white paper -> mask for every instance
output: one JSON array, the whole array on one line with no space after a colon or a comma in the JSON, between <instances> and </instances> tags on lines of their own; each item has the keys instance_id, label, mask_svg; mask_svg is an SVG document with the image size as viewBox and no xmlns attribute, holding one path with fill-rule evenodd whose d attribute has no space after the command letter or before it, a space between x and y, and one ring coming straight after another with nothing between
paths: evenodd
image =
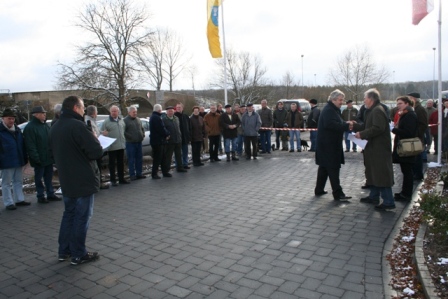
<instances>
[{"instance_id":1,"label":"white paper","mask_svg":"<svg viewBox=\"0 0 448 299\"><path fill-rule=\"evenodd\" d=\"M348 135L348 139L354 143L361 148L364 149L367 143L367 140L360 139L356 138L354 134L353 133Z\"/></svg>"},{"instance_id":2,"label":"white paper","mask_svg":"<svg viewBox=\"0 0 448 299\"><path fill-rule=\"evenodd\" d=\"M103 149L105 149L111 145L116 139L117 138L112 138L101 135L98 138L99 141Z\"/></svg>"}]
</instances>

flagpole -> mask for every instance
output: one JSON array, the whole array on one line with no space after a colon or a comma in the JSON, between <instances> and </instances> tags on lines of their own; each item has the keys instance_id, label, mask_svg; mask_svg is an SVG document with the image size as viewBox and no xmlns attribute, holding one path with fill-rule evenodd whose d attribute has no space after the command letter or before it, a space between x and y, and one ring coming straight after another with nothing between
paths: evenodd
<instances>
[{"instance_id":1,"label":"flagpole","mask_svg":"<svg viewBox=\"0 0 448 299\"><path fill-rule=\"evenodd\" d=\"M224 16L224 1L222 1L221 4L221 20L222 24L223 44L223 49L224 69L224 93L225 105L229 104L228 103L227 90L227 71L226 69L227 65L226 48L225 35Z\"/></svg>"},{"instance_id":2,"label":"flagpole","mask_svg":"<svg viewBox=\"0 0 448 299\"><path fill-rule=\"evenodd\" d=\"M437 162L440 166L442 155L442 62L441 37L441 30L442 0L439 0L439 5L438 28L438 123L439 121L438 128L438 142L437 149L438 155Z\"/></svg>"}]
</instances>

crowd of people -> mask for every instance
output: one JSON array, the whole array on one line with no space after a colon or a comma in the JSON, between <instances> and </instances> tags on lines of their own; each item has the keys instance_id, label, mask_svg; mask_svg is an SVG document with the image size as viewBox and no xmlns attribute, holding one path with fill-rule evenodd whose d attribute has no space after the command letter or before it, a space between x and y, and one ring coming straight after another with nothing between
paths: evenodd
<instances>
[{"instance_id":1,"label":"crowd of people","mask_svg":"<svg viewBox=\"0 0 448 299\"><path fill-rule=\"evenodd\" d=\"M135 106L128 107L128 116L122 119L119 106L110 106L110 116L104 120L101 131L96 121L97 110L95 106L84 107L82 99L73 95L55 107L56 116L49 127L46 123L46 110L41 106L34 107L31 112L33 117L22 133L15 123L16 113L10 109L4 109L0 129L0 168L2 172L2 188L4 205L7 210L15 210L17 206L28 206L32 204L24 198L22 167L29 163L34 168L37 202L41 204L63 200L65 207L59 235L59 261L70 259L73 265L91 261L99 257L98 253L86 251L85 239L93 207L94 195L101 188L110 188L100 180L103 156L107 153L111 185L128 184L132 181L147 178L143 173L142 144L145 132ZM380 93L375 88L365 91L364 104L359 110L353 108L351 100L346 101L347 107L341 114L341 107L345 100L345 94L339 90L333 90L321 112L315 99L310 99L311 111L307 119L307 126L310 130L311 152L315 152L315 160L318 167L315 191L316 198L328 193L325 189L326 181L330 180L334 200L345 201L352 198L344 193L340 183L340 168L344 161L343 139L345 143L345 152L357 151L356 142L347 139L350 134L361 140L367 140L367 144L363 150L366 184L361 188L370 188L370 195L359 201L376 204L375 208L383 211L395 208L395 201L410 201L413 190L413 180L423 180L423 166L433 138L435 143L443 142L443 151L447 150L447 141L448 109L443 109L443 139L439 139L434 127L428 128L428 124L438 124L437 111L429 100L426 109L421 106L419 93L412 93L396 98L397 107L391 110L381 102ZM291 152L301 151L300 133L304 120L299 108L294 102L288 112L280 100L273 111L267 105L267 100L263 99L259 110L255 111L252 103L229 105L211 104L208 114L203 107L194 106L190 115L186 114L182 103L167 107L163 114L161 104L156 104L150 119L150 142L153 154L151 179L160 179L159 170L164 178L172 178L171 170L172 158L175 158L175 171L185 173L190 169L188 156L190 143L194 168L203 166L202 153L209 153L211 164L221 161L219 154L223 147L227 162L237 161L244 156L246 160L257 159L259 153L270 154L273 149L280 149ZM397 145L400 139L418 137L428 150L416 156L402 157L397 153ZM399 164L403 175L402 192L391 194L394 183L393 163ZM57 167L63 198L56 196L52 183L54 163ZM113 138L114 142L106 149L102 148L97 138L101 135ZM125 178L124 165L124 154L126 152L130 181ZM275 130L275 144L271 146L271 132ZM391 131L395 136L392 147ZM443 107L448 108L446 101Z\"/></svg>"}]
</instances>

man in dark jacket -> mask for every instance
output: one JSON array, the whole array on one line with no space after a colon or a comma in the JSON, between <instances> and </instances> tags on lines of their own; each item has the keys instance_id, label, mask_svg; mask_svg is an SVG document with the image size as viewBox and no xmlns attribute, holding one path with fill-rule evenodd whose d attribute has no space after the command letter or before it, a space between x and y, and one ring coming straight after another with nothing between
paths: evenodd
<instances>
[{"instance_id":1,"label":"man in dark jacket","mask_svg":"<svg viewBox=\"0 0 448 299\"><path fill-rule=\"evenodd\" d=\"M100 257L97 252L87 252L85 244L90 219L93 213L94 193L99 192L100 182L100 173L96 161L103 156L103 150L98 140L83 121L84 107L82 99L77 96L69 96L63 101L60 119L51 128L49 139L49 144L58 170L59 178L63 194L65 208L61 223L59 235L59 261L63 261L71 257L71 264L76 265L96 260Z\"/></svg>"},{"instance_id":2,"label":"man in dark jacket","mask_svg":"<svg viewBox=\"0 0 448 299\"><path fill-rule=\"evenodd\" d=\"M426 146L425 134L428 127L428 119L427 114L425 108L421 105L420 100L420 93L413 92L408 94L409 98L414 102L414 110L417 116L418 121L418 125L417 136L421 140L423 145ZM423 171L423 160L427 153L423 152L416 156L415 164L413 168L414 176L414 180L420 181L424 178Z\"/></svg>"},{"instance_id":3,"label":"man in dark jacket","mask_svg":"<svg viewBox=\"0 0 448 299\"><path fill-rule=\"evenodd\" d=\"M201 149L205 135L206 135L205 130L205 126L204 121L202 116L200 116L199 107L195 106L193 109L193 113L190 118L191 128L191 140L192 154L193 166L202 166L205 164L201 162Z\"/></svg>"},{"instance_id":4,"label":"man in dark jacket","mask_svg":"<svg viewBox=\"0 0 448 299\"><path fill-rule=\"evenodd\" d=\"M170 106L166 108L166 115L163 115L162 119L166 128L170 133L170 137L164 147L164 151L162 157L162 173L164 177L169 177L173 176L169 173L171 166L173 152L175 156L177 172L187 172L187 170L183 167L182 162L181 149L182 137L180 129L179 119L174 115L174 107Z\"/></svg>"},{"instance_id":5,"label":"man in dark jacket","mask_svg":"<svg viewBox=\"0 0 448 299\"><path fill-rule=\"evenodd\" d=\"M344 121L356 121L358 111L357 109L353 107L353 101L351 100L347 100L346 102L347 106L342 113L342 117ZM350 152L350 141L348 138L352 131L349 130L344 132L344 138L346 146L346 148L345 152ZM352 146L353 152L357 152L357 145L353 142L352 141Z\"/></svg>"},{"instance_id":6,"label":"man in dark jacket","mask_svg":"<svg viewBox=\"0 0 448 299\"><path fill-rule=\"evenodd\" d=\"M271 109L267 107L267 99L262 99L261 104L262 108L257 111L260 117L261 121L262 122L261 127L270 128L268 129L261 129L259 132L260 136L261 148L261 153L271 153L271 135L273 123L273 116L272 111Z\"/></svg>"},{"instance_id":7,"label":"man in dark jacket","mask_svg":"<svg viewBox=\"0 0 448 299\"><path fill-rule=\"evenodd\" d=\"M220 119L220 125L222 129L222 133L224 138L225 152L226 152L227 162L230 162L230 152L232 155L232 160L238 161L239 160L236 156L237 144L237 138L238 134L237 129L240 125L240 120L237 114L233 113L231 105L227 104L225 107L225 113L221 114ZM232 150L229 149L231 144Z\"/></svg>"},{"instance_id":8,"label":"man in dark jacket","mask_svg":"<svg viewBox=\"0 0 448 299\"><path fill-rule=\"evenodd\" d=\"M165 127L164 123L161 117L162 108L163 107L159 104L154 105L154 110L150 118L150 143L152 150L153 163L152 168L152 179L158 179L162 178L158 175L158 170L161 163L164 150L164 145L170 137L170 133Z\"/></svg>"},{"instance_id":9,"label":"man in dark jacket","mask_svg":"<svg viewBox=\"0 0 448 299\"><path fill-rule=\"evenodd\" d=\"M317 100L315 99L311 99L310 101L311 111L307 119L307 128L311 129L310 132L310 136L311 146L309 151L314 152L316 151L316 146L317 132L318 122L320 115L320 110L317 106Z\"/></svg>"},{"instance_id":10,"label":"man in dark jacket","mask_svg":"<svg viewBox=\"0 0 448 299\"><path fill-rule=\"evenodd\" d=\"M54 162L49 152L48 139L50 128L46 123L46 112L42 106L32 107L31 113L33 116L31 121L27 125L24 130L25 143L31 166L34 168L35 181L38 203L47 203L50 201L59 201L62 199L54 194L54 189L52 184L53 170L53 164ZM47 198L45 198L44 187L45 183ZM43 178L44 183L41 183Z\"/></svg>"},{"instance_id":11,"label":"man in dark jacket","mask_svg":"<svg viewBox=\"0 0 448 299\"><path fill-rule=\"evenodd\" d=\"M2 117L2 122L0 125L0 164L2 183L2 194L4 206L8 210L16 210L16 206L27 206L31 203L24 200L23 187L23 180L22 167L27 164L27 158L23 135L19 127L15 125L16 114L10 109L8 108L4 110Z\"/></svg>"},{"instance_id":12,"label":"man in dark jacket","mask_svg":"<svg viewBox=\"0 0 448 299\"><path fill-rule=\"evenodd\" d=\"M126 152L127 156L129 173L131 181L146 178L142 173L143 159L142 146L142 142L145 136L145 131L142 124L141 120L137 116L137 108L134 106L130 106L128 110L128 114L123 120L125 124L125 129L124 134L126 142Z\"/></svg>"},{"instance_id":13,"label":"man in dark jacket","mask_svg":"<svg viewBox=\"0 0 448 299\"><path fill-rule=\"evenodd\" d=\"M188 144L190 143L191 137L191 126L190 119L187 115L183 113L184 106L181 102L176 105L176 112L173 114L179 119L179 123L182 136L182 143L181 147L182 155L182 162L184 169L191 169L188 165Z\"/></svg>"},{"instance_id":14,"label":"man in dark jacket","mask_svg":"<svg viewBox=\"0 0 448 299\"><path fill-rule=\"evenodd\" d=\"M284 103L280 101L279 101L275 110L273 113L273 124L275 128L285 128L286 122L287 113L288 113L286 109L284 109ZM287 141L288 131L284 130L277 130L275 131L276 137L276 149L279 150L280 144L280 137L282 141L282 151L287 151L288 149L288 143Z\"/></svg>"},{"instance_id":15,"label":"man in dark jacket","mask_svg":"<svg viewBox=\"0 0 448 299\"><path fill-rule=\"evenodd\" d=\"M341 117L340 107L342 106L345 96L345 94L339 90L335 90L330 94L327 105L323 109L319 118L317 140L317 146L315 158L318 169L315 191L317 197L328 193L324 190L326 183L328 177L332 187L332 192L334 200L341 201L345 201L351 198L345 195L340 184L340 180L339 176L340 172L341 164L345 164L343 149L341 139L342 141L343 132L349 129L349 123L344 122Z\"/></svg>"}]
</instances>

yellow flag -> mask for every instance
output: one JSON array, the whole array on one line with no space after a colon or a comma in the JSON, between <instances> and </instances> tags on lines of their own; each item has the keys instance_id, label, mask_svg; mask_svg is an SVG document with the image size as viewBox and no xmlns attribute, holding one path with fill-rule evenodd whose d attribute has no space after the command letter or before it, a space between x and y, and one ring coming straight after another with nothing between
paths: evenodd
<instances>
[{"instance_id":1,"label":"yellow flag","mask_svg":"<svg viewBox=\"0 0 448 299\"><path fill-rule=\"evenodd\" d=\"M207 0L207 17L208 21L207 28L207 34L210 52L213 58L221 58L222 56L219 37L219 7L221 4L221 0Z\"/></svg>"}]
</instances>

